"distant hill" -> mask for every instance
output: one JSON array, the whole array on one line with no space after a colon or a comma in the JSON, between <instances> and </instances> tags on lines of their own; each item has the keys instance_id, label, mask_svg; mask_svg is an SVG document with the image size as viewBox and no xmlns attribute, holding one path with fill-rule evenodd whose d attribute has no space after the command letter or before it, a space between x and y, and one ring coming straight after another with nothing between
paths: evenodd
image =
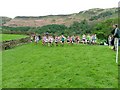
<instances>
[{"instance_id":1,"label":"distant hill","mask_svg":"<svg viewBox=\"0 0 120 90\"><path fill-rule=\"evenodd\" d=\"M13 20L11 18L2 16L0 18L0 26L1 26L5 24L11 20Z\"/></svg>"},{"instance_id":2,"label":"distant hill","mask_svg":"<svg viewBox=\"0 0 120 90\"><path fill-rule=\"evenodd\" d=\"M34 27L43 26L51 24L61 24L59 25L63 24L67 26L71 25L72 23L78 21L76 22L80 22L85 19L89 22L94 22L92 23L98 22L104 20L106 20L110 18L117 18L118 16L118 12L117 8L102 9L98 8L93 8L95 9L91 9L84 11L80 11L82 12L66 15L56 15L40 16L33 17L31 16L18 16L13 19L12 18L9 22L9 20L2 25L7 26L16 27L20 26L18 27L25 26L29 26Z\"/></svg>"}]
</instances>

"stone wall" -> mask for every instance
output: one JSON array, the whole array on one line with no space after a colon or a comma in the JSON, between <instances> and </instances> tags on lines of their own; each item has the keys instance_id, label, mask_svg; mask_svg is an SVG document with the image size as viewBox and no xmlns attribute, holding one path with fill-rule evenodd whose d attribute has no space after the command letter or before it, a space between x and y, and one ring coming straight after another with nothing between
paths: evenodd
<instances>
[{"instance_id":1,"label":"stone wall","mask_svg":"<svg viewBox=\"0 0 120 90\"><path fill-rule=\"evenodd\" d=\"M31 42L30 37L25 37L27 38L23 38L16 40L4 41L0 43L0 47L2 50L6 50L14 47L17 46L24 44L29 43Z\"/></svg>"}]
</instances>

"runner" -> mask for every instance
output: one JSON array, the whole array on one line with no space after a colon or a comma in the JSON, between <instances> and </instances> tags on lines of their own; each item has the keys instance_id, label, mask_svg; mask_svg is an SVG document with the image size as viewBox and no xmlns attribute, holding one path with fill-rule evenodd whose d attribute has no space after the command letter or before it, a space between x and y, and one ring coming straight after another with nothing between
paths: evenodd
<instances>
[{"instance_id":1,"label":"runner","mask_svg":"<svg viewBox=\"0 0 120 90\"><path fill-rule=\"evenodd\" d=\"M79 36L76 36L75 40L77 45L78 44L80 43L80 39Z\"/></svg>"},{"instance_id":2,"label":"runner","mask_svg":"<svg viewBox=\"0 0 120 90\"><path fill-rule=\"evenodd\" d=\"M83 34L82 39L83 44L87 43L86 42L86 36L87 35Z\"/></svg>"},{"instance_id":3,"label":"runner","mask_svg":"<svg viewBox=\"0 0 120 90\"><path fill-rule=\"evenodd\" d=\"M59 40L58 36L55 36L55 43L57 47L58 45Z\"/></svg>"},{"instance_id":4,"label":"runner","mask_svg":"<svg viewBox=\"0 0 120 90\"><path fill-rule=\"evenodd\" d=\"M53 46L54 40L53 36L50 37L51 41L50 39L51 44L49 45Z\"/></svg>"},{"instance_id":5,"label":"runner","mask_svg":"<svg viewBox=\"0 0 120 90\"><path fill-rule=\"evenodd\" d=\"M72 43L72 37L70 35L69 39L71 45Z\"/></svg>"},{"instance_id":6,"label":"runner","mask_svg":"<svg viewBox=\"0 0 120 90\"><path fill-rule=\"evenodd\" d=\"M48 36L48 46L51 46L51 36Z\"/></svg>"},{"instance_id":7,"label":"runner","mask_svg":"<svg viewBox=\"0 0 120 90\"><path fill-rule=\"evenodd\" d=\"M95 44L96 44L96 38L97 40L96 34L93 34L92 37L92 43Z\"/></svg>"},{"instance_id":8,"label":"runner","mask_svg":"<svg viewBox=\"0 0 120 90\"><path fill-rule=\"evenodd\" d=\"M42 41L42 45L45 45L46 43L46 38L48 38L44 35L43 34Z\"/></svg>"},{"instance_id":9,"label":"runner","mask_svg":"<svg viewBox=\"0 0 120 90\"><path fill-rule=\"evenodd\" d=\"M95 35L95 40L94 40L96 45L97 41L97 35L95 33L94 37Z\"/></svg>"},{"instance_id":10,"label":"runner","mask_svg":"<svg viewBox=\"0 0 120 90\"><path fill-rule=\"evenodd\" d=\"M73 34L72 39L72 45L75 41L75 36Z\"/></svg>"},{"instance_id":11,"label":"runner","mask_svg":"<svg viewBox=\"0 0 120 90\"><path fill-rule=\"evenodd\" d=\"M65 40L65 36L63 34L61 37L62 47L64 44Z\"/></svg>"},{"instance_id":12,"label":"runner","mask_svg":"<svg viewBox=\"0 0 120 90\"><path fill-rule=\"evenodd\" d=\"M90 44L90 40L91 38L89 33L87 36L87 43Z\"/></svg>"},{"instance_id":13,"label":"runner","mask_svg":"<svg viewBox=\"0 0 120 90\"><path fill-rule=\"evenodd\" d=\"M35 41L32 39L34 38L32 34L30 37L31 37L31 42Z\"/></svg>"},{"instance_id":14,"label":"runner","mask_svg":"<svg viewBox=\"0 0 120 90\"><path fill-rule=\"evenodd\" d=\"M90 44L93 44L92 37L93 39L93 35L91 35L90 38Z\"/></svg>"},{"instance_id":15,"label":"runner","mask_svg":"<svg viewBox=\"0 0 120 90\"><path fill-rule=\"evenodd\" d=\"M70 44L70 37L68 35L67 39L67 43Z\"/></svg>"},{"instance_id":16,"label":"runner","mask_svg":"<svg viewBox=\"0 0 120 90\"><path fill-rule=\"evenodd\" d=\"M36 34L35 39L35 40L36 45L39 41L39 38Z\"/></svg>"},{"instance_id":17,"label":"runner","mask_svg":"<svg viewBox=\"0 0 120 90\"><path fill-rule=\"evenodd\" d=\"M45 40L45 45L48 45L48 41L49 43L48 38L46 35Z\"/></svg>"}]
</instances>

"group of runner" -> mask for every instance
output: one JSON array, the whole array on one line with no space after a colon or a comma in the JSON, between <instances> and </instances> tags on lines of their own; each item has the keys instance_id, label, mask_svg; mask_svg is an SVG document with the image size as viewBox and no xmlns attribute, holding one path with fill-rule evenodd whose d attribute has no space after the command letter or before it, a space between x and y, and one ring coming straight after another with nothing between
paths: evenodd
<instances>
[{"instance_id":1,"label":"group of runner","mask_svg":"<svg viewBox=\"0 0 120 90\"><path fill-rule=\"evenodd\" d=\"M71 44L75 44L73 43L80 44L78 43L89 44L96 44L97 39L96 34L90 35L91 34L84 35L86 34L81 35L83 36L81 37L77 35L77 36L74 35L65 37L64 35L58 36L47 35L49 34L46 35L46 34L42 36L42 38L38 35L34 35L31 37L31 41L33 41L37 44L41 38L42 40L42 45L47 46L45 45L51 46L55 44L57 46L60 44L64 45L64 43Z\"/></svg>"}]
</instances>

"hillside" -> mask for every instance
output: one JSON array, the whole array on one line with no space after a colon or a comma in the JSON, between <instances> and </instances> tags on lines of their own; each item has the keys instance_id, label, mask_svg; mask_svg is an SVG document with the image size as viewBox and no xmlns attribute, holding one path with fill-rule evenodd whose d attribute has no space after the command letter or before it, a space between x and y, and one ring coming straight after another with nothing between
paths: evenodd
<instances>
[{"instance_id":1,"label":"hillside","mask_svg":"<svg viewBox=\"0 0 120 90\"><path fill-rule=\"evenodd\" d=\"M40 16L33 17L31 16L18 16L4 24L3 26L28 26L35 27L47 25L52 24L63 24L67 26L71 25L73 22L77 21L79 22L85 19L89 22L98 21L104 20L110 18L116 18L118 14L118 12L117 8L112 8L106 9L94 8L96 9L91 9L84 11L80 11L82 12L66 15L56 15Z\"/></svg>"},{"instance_id":2,"label":"hillside","mask_svg":"<svg viewBox=\"0 0 120 90\"><path fill-rule=\"evenodd\" d=\"M2 17L4 16L0 17L0 26L5 24L11 20L12 20L12 19L8 17Z\"/></svg>"}]
</instances>

